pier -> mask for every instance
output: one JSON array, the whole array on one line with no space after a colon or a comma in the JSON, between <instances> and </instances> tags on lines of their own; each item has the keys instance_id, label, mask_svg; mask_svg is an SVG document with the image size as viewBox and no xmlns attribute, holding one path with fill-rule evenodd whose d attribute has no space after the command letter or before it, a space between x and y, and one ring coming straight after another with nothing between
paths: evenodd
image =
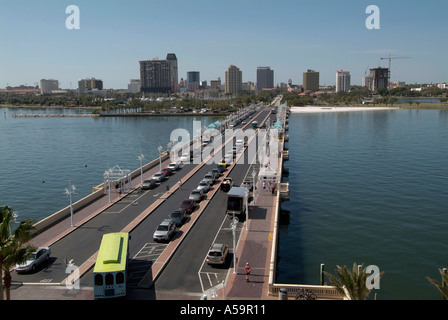
<instances>
[{"instance_id":1,"label":"pier","mask_svg":"<svg viewBox=\"0 0 448 320\"><path fill-rule=\"evenodd\" d=\"M233 136L203 159L183 164L181 169L151 190L140 190L141 181L151 178L159 169L160 163L163 169L171 162L169 151L163 152L160 157L133 171L123 171L122 178L126 180L124 193L110 186L123 180L107 181L93 188L91 194L73 204L73 217L68 206L36 224L36 233L30 243L38 247L49 246L53 251L48 265L31 275L13 274L12 299L64 299L87 300L93 299L93 270L102 234L110 232L127 232L131 235L128 289L127 299L175 300L226 299L276 300L285 298L280 289L287 289L287 298L293 299L301 286L316 293L319 299L341 299L333 286L307 286L275 283L280 204L289 198L289 185L281 181L283 173L283 163L289 155L284 145L287 138L287 125L288 110L277 101L277 114L271 114L272 107L260 108L244 126L240 124L233 129L250 129L252 120L259 122L260 126L254 131L260 135L247 135L247 144L213 186L199 206L189 217L188 221L178 229L174 238L167 244L154 243L151 239L154 229L195 187L206 173L217 165L210 160L219 152L223 152L234 140ZM254 179L256 187L248 205L248 213L235 225L237 242L233 248L229 226L232 219L225 214L225 193L220 190L220 184L227 177L233 177L236 186L240 186L244 179ZM204 258L203 251L207 251L214 238L227 239L233 261L229 261L225 268L213 268L203 263ZM69 259L78 267L78 272L70 274L65 272ZM256 149L257 153L270 154L259 161L247 151ZM246 282L244 268L248 261L252 268L249 282ZM275 141L268 139L270 131L275 127L271 124L277 124ZM67 290L67 286L80 282L80 290ZM187 277L183 274L179 275L179 269L189 272L191 266L195 271ZM266 182L273 189L263 188ZM195 145L193 139L188 145ZM261 136L265 139L255 139Z\"/></svg>"}]
</instances>

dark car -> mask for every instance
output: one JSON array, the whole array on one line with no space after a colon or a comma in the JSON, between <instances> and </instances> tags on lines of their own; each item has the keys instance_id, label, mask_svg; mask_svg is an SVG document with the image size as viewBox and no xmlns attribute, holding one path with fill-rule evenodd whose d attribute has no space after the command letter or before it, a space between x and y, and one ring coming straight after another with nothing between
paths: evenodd
<instances>
[{"instance_id":1,"label":"dark car","mask_svg":"<svg viewBox=\"0 0 448 320\"><path fill-rule=\"evenodd\" d=\"M179 209L185 209L187 213L187 214L191 214L196 208L197 205L195 200L190 199L186 199L180 204Z\"/></svg>"},{"instance_id":2,"label":"dark car","mask_svg":"<svg viewBox=\"0 0 448 320\"><path fill-rule=\"evenodd\" d=\"M184 224L187 219L187 213L186 209L176 209L178 210L174 210L169 216L169 218L173 220L175 223L177 227L182 226L182 224Z\"/></svg>"}]
</instances>

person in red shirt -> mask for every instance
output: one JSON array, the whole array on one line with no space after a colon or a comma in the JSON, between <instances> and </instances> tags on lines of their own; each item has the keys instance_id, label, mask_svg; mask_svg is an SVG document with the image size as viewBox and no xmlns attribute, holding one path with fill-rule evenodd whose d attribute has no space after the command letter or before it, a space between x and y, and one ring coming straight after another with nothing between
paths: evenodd
<instances>
[{"instance_id":1,"label":"person in red shirt","mask_svg":"<svg viewBox=\"0 0 448 320\"><path fill-rule=\"evenodd\" d=\"M246 282L249 282L249 278L251 270L251 267L247 261L245 268L244 268L246 275Z\"/></svg>"}]
</instances>

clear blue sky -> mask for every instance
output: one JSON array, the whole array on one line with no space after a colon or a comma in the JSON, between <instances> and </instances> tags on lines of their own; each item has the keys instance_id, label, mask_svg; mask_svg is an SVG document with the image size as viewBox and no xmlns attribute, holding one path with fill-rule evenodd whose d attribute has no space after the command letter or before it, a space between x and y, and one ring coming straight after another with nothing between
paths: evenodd
<instances>
[{"instance_id":1,"label":"clear blue sky","mask_svg":"<svg viewBox=\"0 0 448 320\"><path fill-rule=\"evenodd\" d=\"M62 88L76 88L78 79L88 77L103 79L105 88L127 88L130 78L139 78L139 61L156 57L165 58L168 52L176 53L179 65L179 77L186 78L187 71L200 71L201 80L224 79L225 70L233 63L243 71L243 81L256 81L256 67L269 65L275 72L275 83L286 82L290 79L295 83L302 84L302 73L308 69L320 71L320 84L334 85L336 70L343 69L351 71L353 84L359 84L368 67L388 66L388 61L378 59L389 55L413 58L392 61L392 81L400 80L409 83L429 83L448 82L448 55L447 20L448 4L446 0L411 1L407 0L325 0L321 1L283 0L172 0L168 1L142 0L2 0L0 11L0 88L24 84L32 85L44 78L58 79ZM371 3L380 7L380 30L368 30L364 24L369 15L364 12ZM80 10L80 30L67 30L65 24L68 15L65 11L68 5L77 5Z\"/></svg>"}]
</instances>

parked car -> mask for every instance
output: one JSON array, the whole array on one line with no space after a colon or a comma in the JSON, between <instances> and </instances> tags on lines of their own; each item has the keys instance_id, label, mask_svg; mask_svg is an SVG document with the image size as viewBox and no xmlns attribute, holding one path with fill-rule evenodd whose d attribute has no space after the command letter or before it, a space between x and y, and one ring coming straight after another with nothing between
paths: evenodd
<instances>
[{"instance_id":1,"label":"parked car","mask_svg":"<svg viewBox=\"0 0 448 320\"><path fill-rule=\"evenodd\" d=\"M24 263L15 265L15 271L19 273L30 272L34 272L38 267L42 265L49 260L51 253L51 249L48 247L39 247L37 250L29 255Z\"/></svg>"},{"instance_id":2,"label":"parked car","mask_svg":"<svg viewBox=\"0 0 448 320\"><path fill-rule=\"evenodd\" d=\"M168 169L169 167L172 171L176 171L180 169L180 164L178 161L177 163L173 163L169 164Z\"/></svg>"},{"instance_id":3,"label":"parked car","mask_svg":"<svg viewBox=\"0 0 448 320\"><path fill-rule=\"evenodd\" d=\"M179 209L185 209L187 213L187 214L191 214L196 208L197 205L195 200L189 199L183 200L179 207Z\"/></svg>"},{"instance_id":4,"label":"parked car","mask_svg":"<svg viewBox=\"0 0 448 320\"><path fill-rule=\"evenodd\" d=\"M206 179L202 179L197 187L197 189L203 190L205 192L203 193L207 193L210 190L211 186L211 181Z\"/></svg>"},{"instance_id":5,"label":"parked car","mask_svg":"<svg viewBox=\"0 0 448 320\"><path fill-rule=\"evenodd\" d=\"M220 169L216 168L213 168L212 171L214 173L215 177L215 179L219 179L220 175L221 177L221 173Z\"/></svg>"},{"instance_id":6,"label":"parked car","mask_svg":"<svg viewBox=\"0 0 448 320\"><path fill-rule=\"evenodd\" d=\"M153 240L156 241L167 241L171 240L174 235L176 231L176 227L175 222L171 219L164 219L159 225L155 231L153 235Z\"/></svg>"},{"instance_id":7,"label":"parked car","mask_svg":"<svg viewBox=\"0 0 448 320\"><path fill-rule=\"evenodd\" d=\"M157 181L155 182L161 182L165 180L166 178L166 176L164 172L158 172L153 175L153 179Z\"/></svg>"},{"instance_id":8,"label":"parked car","mask_svg":"<svg viewBox=\"0 0 448 320\"><path fill-rule=\"evenodd\" d=\"M187 211L184 209L176 209L178 210L174 210L169 216L169 218L173 220L177 227L179 227L183 225L187 219Z\"/></svg>"},{"instance_id":9,"label":"parked car","mask_svg":"<svg viewBox=\"0 0 448 320\"><path fill-rule=\"evenodd\" d=\"M228 255L229 251L228 245L216 243L211 246L207 255L206 260L208 264L224 264Z\"/></svg>"},{"instance_id":10,"label":"parked car","mask_svg":"<svg viewBox=\"0 0 448 320\"><path fill-rule=\"evenodd\" d=\"M210 171L206 173L204 177L204 180L208 180L210 181L210 185L213 185L215 180L216 179L218 178L214 176L216 175L211 171Z\"/></svg>"},{"instance_id":11,"label":"parked car","mask_svg":"<svg viewBox=\"0 0 448 320\"><path fill-rule=\"evenodd\" d=\"M182 155L180 159L181 162L188 163L190 162L190 155L189 153L186 153L182 154Z\"/></svg>"},{"instance_id":12,"label":"parked car","mask_svg":"<svg viewBox=\"0 0 448 320\"><path fill-rule=\"evenodd\" d=\"M158 182L154 179L146 179L148 180L144 180L141 186L142 191L143 190L146 190L154 188L156 186L156 182Z\"/></svg>"},{"instance_id":13,"label":"parked car","mask_svg":"<svg viewBox=\"0 0 448 320\"><path fill-rule=\"evenodd\" d=\"M189 197L189 199L195 200L196 202L200 202L204 197L204 191L200 189L196 189L192 191Z\"/></svg>"},{"instance_id":14,"label":"parked car","mask_svg":"<svg viewBox=\"0 0 448 320\"><path fill-rule=\"evenodd\" d=\"M167 167L161 170L163 171L161 172L165 173L166 176L170 176L174 174L174 172L171 168Z\"/></svg>"}]
</instances>

